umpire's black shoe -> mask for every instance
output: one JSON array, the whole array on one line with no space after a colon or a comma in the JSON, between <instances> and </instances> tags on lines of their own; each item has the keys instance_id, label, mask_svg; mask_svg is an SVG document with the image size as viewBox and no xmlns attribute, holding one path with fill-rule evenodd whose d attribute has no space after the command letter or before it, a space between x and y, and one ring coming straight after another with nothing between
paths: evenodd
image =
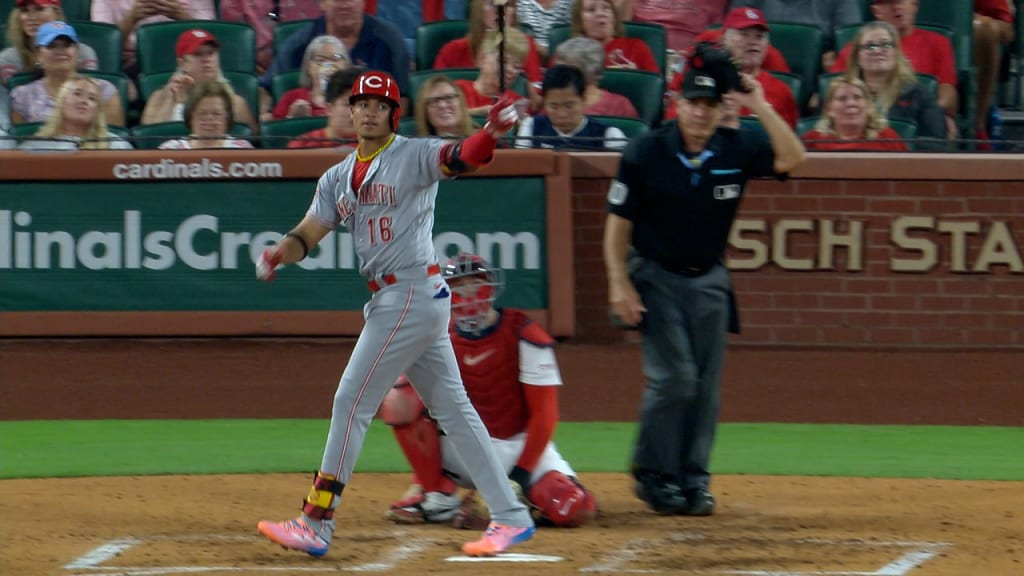
<instances>
[{"instance_id":1,"label":"umpire's black shoe","mask_svg":"<svg viewBox=\"0 0 1024 576\"><path fill-rule=\"evenodd\" d=\"M713 496L707 489L701 488L696 489L688 490L684 494L687 504L687 506L680 510L677 514L692 516L709 516L714 514L715 500Z\"/></svg>"},{"instance_id":2,"label":"umpire's black shoe","mask_svg":"<svg viewBox=\"0 0 1024 576\"><path fill-rule=\"evenodd\" d=\"M679 485L657 473L639 471L635 473L636 479L635 490L636 496L647 503L656 513L665 515L682 514L684 510L688 508L688 504Z\"/></svg>"}]
</instances>

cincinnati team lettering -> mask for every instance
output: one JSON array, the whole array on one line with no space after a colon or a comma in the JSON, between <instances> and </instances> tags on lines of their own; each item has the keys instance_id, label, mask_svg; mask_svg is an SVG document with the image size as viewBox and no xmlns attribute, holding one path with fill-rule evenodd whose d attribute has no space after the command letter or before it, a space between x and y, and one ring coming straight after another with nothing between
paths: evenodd
<instances>
[{"instance_id":1,"label":"cincinnati team lettering","mask_svg":"<svg viewBox=\"0 0 1024 576\"><path fill-rule=\"evenodd\" d=\"M358 205L372 205L395 206L395 186L381 183L364 183L360 188L358 194Z\"/></svg>"}]
</instances>

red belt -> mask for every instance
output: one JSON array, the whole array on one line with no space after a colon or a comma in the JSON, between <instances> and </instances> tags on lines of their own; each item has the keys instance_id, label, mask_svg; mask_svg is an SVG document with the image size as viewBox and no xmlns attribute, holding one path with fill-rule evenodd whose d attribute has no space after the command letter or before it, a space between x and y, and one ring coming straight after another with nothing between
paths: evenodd
<instances>
[{"instance_id":1,"label":"red belt","mask_svg":"<svg viewBox=\"0 0 1024 576\"><path fill-rule=\"evenodd\" d=\"M386 285L392 285L398 282L398 277L394 274L386 274L379 279L381 280L370 280L367 285L371 292L376 292ZM439 264L432 264L426 267L426 276L440 275L441 269Z\"/></svg>"}]
</instances>

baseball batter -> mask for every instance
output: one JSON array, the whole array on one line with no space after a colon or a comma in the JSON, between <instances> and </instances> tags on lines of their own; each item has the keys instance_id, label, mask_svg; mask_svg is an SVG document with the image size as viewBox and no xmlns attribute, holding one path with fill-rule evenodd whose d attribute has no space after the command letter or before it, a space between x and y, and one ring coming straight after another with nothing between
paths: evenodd
<instances>
[{"instance_id":1,"label":"baseball batter","mask_svg":"<svg viewBox=\"0 0 1024 576\"><path fill-rule=\"evenodd\" d=\"M327 234L342 223L353 236L362 272L373 295L364 307L365 324L343 374L334 399L331 426L321 464L298 519L281 522L260 521L258 531L277 544L318 557L327 553L335 527L334 513L360 453L367 427L395 380L404 372L412 379L423 402L442 425L469 468L469 472L495 515L481 539L463 545L466 555L490 557L531 538L535 527L527 508L519 502L494 451L485 428L465 393L447 330L450 317L450 293L437 262L432 239L435 200L440 179L475 169L490 161L497 140L516 124L517 114L512 100L500 100L491 110L484 128L461 142L405 138L395 134L400 116L400 94L395 79L383 72L370 71L358 77L349 100L358 142L357 150L321 176L309 210L301 223L261 256L256 268L259 279L272 280L278 266L299 261Z\"/></svg>"},{"instance_id":2,"label":"baseball batter","mask_svg":"<svg viewBox=\"0 0 1024 576\"><path fill-rule=\"evenodd\" d=\"M579 526L596 517L597 507L593 494L579 482L570 464L561 456L551 439L558 422L558 389L562 382L553 348L554 339L518 309L492 307L503 286L502 270L491 268L480 256L462 253L447 263L443 274L452 292L452 315L451 338L467 393L487 428L504 469L541 519L555 526ZM402 500L392 504L387 517L400 523L451 522L457 527L469 528L488 521L488 511L477 504L474 490L460 503L455 494L456 486L473 487L471 472L447 435L442 435L407 379L401 379L385 398L380 417L393 428L396 437L415 473L414 485Z\"/></svg>"}]
</instances>

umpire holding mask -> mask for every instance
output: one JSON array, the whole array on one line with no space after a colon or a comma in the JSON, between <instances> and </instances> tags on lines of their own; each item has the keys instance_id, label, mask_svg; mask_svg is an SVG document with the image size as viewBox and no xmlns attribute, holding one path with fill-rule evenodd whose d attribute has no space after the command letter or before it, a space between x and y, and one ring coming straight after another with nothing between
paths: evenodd
<instances>
[{"instance_id":1,"label":"umpire holding mask","mask_svg":"<svg viewBox=\"0 0 1024 576\"><path fill-rule=\"evenodd\" d=\"M608 192L608 214L604 237L604 254L608 277L611 314L621 326L641 330L643 363L646 385L642 400L640 428L633 455L632 470L637 495L659 514L712 515L716 503L710 491L709 460L719 413L721 372L728 331L739 331L729 273L723 263L729 232L750 178L783 177L803 161L806 153L798 137L766 101L760 85L750 76L738 72L726 52L707 44L699 45L690 61L677 102L678 122L636 137L625 149L617 175ZM720 128L723 94L731 92L737 103L758 115L764 130Z\"/></svg>"}]
</instances>

